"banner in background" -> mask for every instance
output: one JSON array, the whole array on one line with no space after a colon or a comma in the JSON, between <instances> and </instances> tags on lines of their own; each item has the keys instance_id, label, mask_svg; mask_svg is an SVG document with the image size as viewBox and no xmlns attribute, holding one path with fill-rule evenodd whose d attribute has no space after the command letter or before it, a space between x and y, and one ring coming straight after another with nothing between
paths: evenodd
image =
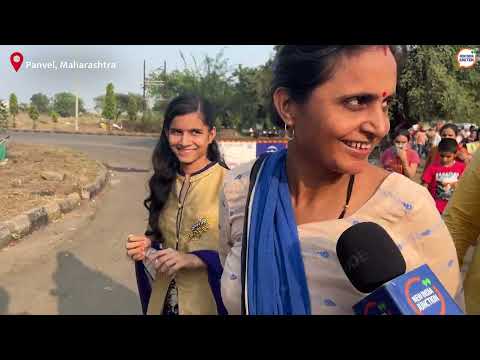
<instances>
[{"instance_id":1,"label":"banner in background","mask_svg":"<svg viewBox=\"0 0 480 360\"><path fill-rule=\"evenodd\" d=\"M258 141L256 144L256 156L258 157L262 154L266 152L276 152L283 149L286 149L288 144L287 141Z\"/></svg>"},{"instance_id":2,"label":"banner in background","mask_svg":"<svg viewBox=\"0 0 480 360\"><path fill-rule=\"evenodd\" d=\"M283 140L261 140L259 141L219 141L219 147L229 168L232 169L241 164L253 161L262 154L266 152L275 152L287 148L287 141Z\"/></svg>"},{"instance_id":3,"label":"banner in background","mask_svg":"<svg viewBox=\"0 0 480 360\"><path fill-rule=\"evenodd\" d=\"M219 144L220 149L224 157L226 163L230 169L232 169L240 164L245 163L252 161L256 158L256 143L252 141L248 142L240 141L220 141Z\"/></svg>"}]
</instances>

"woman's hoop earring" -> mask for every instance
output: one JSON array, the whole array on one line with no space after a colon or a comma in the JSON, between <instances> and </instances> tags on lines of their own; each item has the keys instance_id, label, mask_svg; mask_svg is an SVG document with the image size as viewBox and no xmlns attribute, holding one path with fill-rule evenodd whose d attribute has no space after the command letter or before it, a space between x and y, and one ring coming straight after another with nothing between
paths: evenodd
<instances>
[{"instance_id":1,"label":"woman's hoop earring","mask_svg":"<svg viewBox=\"0 0 480 360\"><path fill-rule=\"evenodd\" d=\"M295 137L295 131L293 127L292 128L292 133L291 131L292 135L290 137L289 133L287 123L285 123L285 135L289 141L293 140Z\"/></svg>"}]
</instances>

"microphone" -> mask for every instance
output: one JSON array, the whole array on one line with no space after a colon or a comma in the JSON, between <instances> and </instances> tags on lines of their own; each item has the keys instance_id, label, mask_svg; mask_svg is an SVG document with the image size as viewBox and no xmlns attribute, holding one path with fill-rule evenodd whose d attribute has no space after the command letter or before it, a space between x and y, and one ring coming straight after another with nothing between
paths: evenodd
<instances>
[{"instance_id":1,"label":"microphone","mask_svg":"<svg viewBox=\"0 0 480 360\"><path fill-rule=\"evenodd\" d=\"M462 311L443 286L436 276L426 264L406 273L406 263L399 249L388 233L380 225L370 222L356 223L341 234L336 246L337 256L344 271L352 285L359 291L369 295L353 306L354 313L359 315L463 315Z\"/></svg>"}]
</instances>

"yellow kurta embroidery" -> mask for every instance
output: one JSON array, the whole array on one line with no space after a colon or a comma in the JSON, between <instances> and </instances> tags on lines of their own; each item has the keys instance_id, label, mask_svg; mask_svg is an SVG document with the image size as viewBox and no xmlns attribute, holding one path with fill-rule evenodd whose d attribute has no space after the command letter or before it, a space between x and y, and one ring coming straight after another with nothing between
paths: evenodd
<instances>
[{"instance_id":1,"label":"yellow kurta embroidery","mask_svg":"<svg viewBox=\"0 0 480 360\"><path fill-rule=\"evenodd\" d=\"M201 250L211 250L218 251L219 239L218 223L219 203L219 195L223 182L224 175L227 170L216 164L199 174L192 176L187 182L184 176L178 175L174 187L161 214L159 221L159 226L165 239L164 248L172 248L185 253ZM180 270L175 277L178 294L179 314L217 314L217 307L208 280L208 274L206 269L198 270ZM152 293L149 303L147 314L161 314L167 290L171 279L159 272L155 281L152 286ZM180 194L183 186L186 193L182 203L180 201Z\"/></svg>"}]
</instances>

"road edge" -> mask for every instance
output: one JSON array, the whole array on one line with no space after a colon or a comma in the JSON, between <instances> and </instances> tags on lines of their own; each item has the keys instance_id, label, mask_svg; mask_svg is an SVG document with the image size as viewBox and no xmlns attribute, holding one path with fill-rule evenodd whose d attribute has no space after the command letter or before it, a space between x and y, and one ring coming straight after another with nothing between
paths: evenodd
<instances>
[{"instance_id":1,"label":"road edge","mask_svg":"<svg viewBox=\"0 0 480 360\"><path fill-rule=\"evenodd\" d=\"M58 134L81 135L89 135L110 136L139 137L158 138L161 134L153 133L136 133L114 132L110 133L104 132L81 132L58 130L43 130L23 129L9 128L6 130L10 132L25 133L37 133Z\"/></svg>"},{"instance_id":2,"label":"road edge","mask_svg":"<svg viewBox=\"0 0 480 360\"><path fill-rule=\"evenodd\" d=\"M97 160L96 162L100 169L95 181L81 188L79 192L73 192L62 198L54 200L43 206L31 209L6 221L0 222L0 249L7 246L13 241L21 239L39 229L60 218L62 214L68 213L79 207L81 200L91 200L101 192L109 181L109 172L105 166Z\"/></svg>"}]
</instances>

